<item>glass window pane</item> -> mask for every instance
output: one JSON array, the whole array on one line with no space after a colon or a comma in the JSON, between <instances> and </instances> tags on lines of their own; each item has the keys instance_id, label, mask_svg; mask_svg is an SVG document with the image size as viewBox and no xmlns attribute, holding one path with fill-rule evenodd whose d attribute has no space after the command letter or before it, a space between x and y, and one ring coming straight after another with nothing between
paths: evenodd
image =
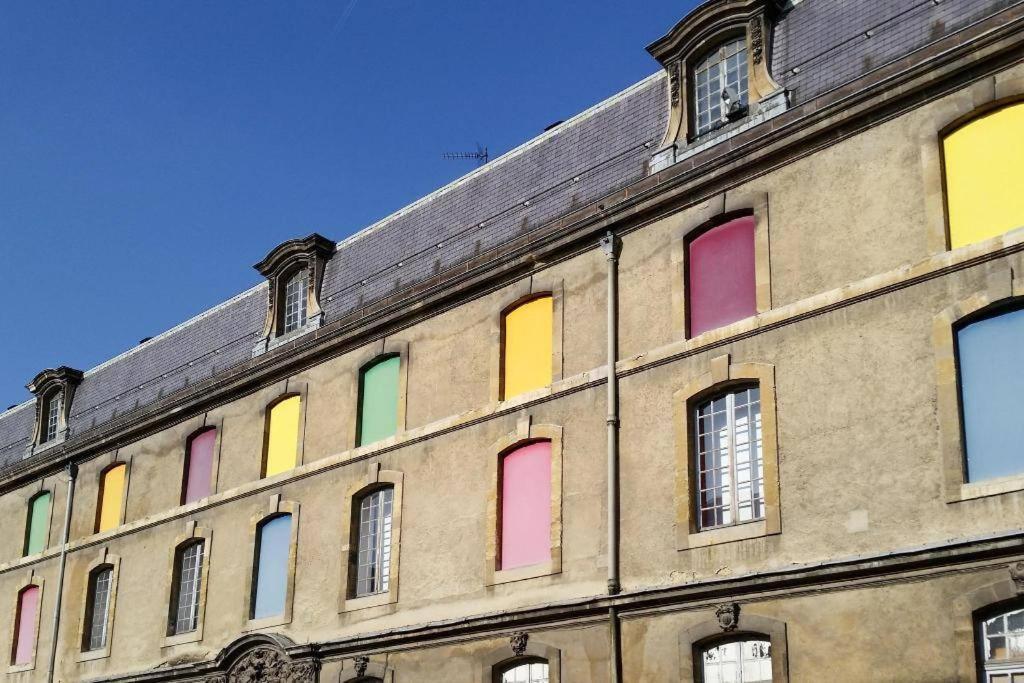
<instances>
[{"instance_id":1,"label":"glass window pane","mask_svg":"<svg viewBox=\"0 0 1024 683\"><path fill-rule=\"evenodd\" d=\"M252 618L256 619L283 614L285 607L291 537L291 515L283 514L264 523L260 526L256 561L257 569L254 579L255 584Z\"/></svg>"}]
</instances>

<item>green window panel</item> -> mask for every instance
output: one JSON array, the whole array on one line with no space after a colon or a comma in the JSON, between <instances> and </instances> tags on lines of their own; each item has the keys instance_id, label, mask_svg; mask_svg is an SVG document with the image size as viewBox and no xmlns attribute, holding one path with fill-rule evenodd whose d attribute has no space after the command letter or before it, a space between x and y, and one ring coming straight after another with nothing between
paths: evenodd
<instances>
[{"instance_id":1,"label":"green window panel","mask_svg":"<svg viewBox=\"0 0 1024 683\"><path fill-rule=\"evenodd\" d=\"M28 523L24 555L31 555L41 552L45 549L48 535L48 521L51 495L48 491L34 497L30 502Z\"/></svg>"},{"instance_id":2,"label":"green window panel","mask_svg":"<svg viewBox=\"0 0 1024 683\"><path fill-rule=\"evenodd\" d=\"M396 433L398 424L398 401L400 356L391 356L375 362L364 368L361 374L359 417L359 434L358 445L366 445L392 436Z\"/></svg>"}]
</instances>

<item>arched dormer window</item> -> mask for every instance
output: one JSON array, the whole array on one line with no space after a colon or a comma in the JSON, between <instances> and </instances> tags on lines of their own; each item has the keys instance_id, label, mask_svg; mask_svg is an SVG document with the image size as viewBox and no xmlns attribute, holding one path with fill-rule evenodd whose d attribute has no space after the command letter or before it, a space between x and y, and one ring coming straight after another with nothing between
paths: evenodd
<instances>
[{"instance_id":1,"label":"arched dormer window","mask_svg":"<svg viewBox=\"0 0 1024 683\"><path fill-rule=\"evenodd\" d=\"M335 250L334 242L314 233L304 238L289 240L276 247L261 261L254 266L268 281L268 307L265 325L261 339L253 350L253 356L262 354L296 335L318 329L323 322L324 314L320 301L323 278L327 262Z\"/></svg>"},{"instance_id":2,"label":"arched dormer window","mask_svg":"<svg viewBox=\"0 0 1024 683\"><path fill-rule=\"evenodd\" d=\"M76 388L83 378L83 372L64 366L54 369L47 369L37 375L26 387L36 396L36 418L35 435L32 442L34 448L44 448L63 441L67 436L70 407Z\"/></svg>"},{"instance_id":3,"label":"arched dormer window","mask_svg":"<svg viewBox=\"0 0 1024 683\"><path fill-rule=\"evenodd\" d=\"M664 36L650 45L647 49L665 68L669 76L671 113L666 137L651 162L651 171L656 172L703 149L710 140L720 141L785 112L788 103L786 92L774 79L770 72L771 40L774 21L785 3L780 0L736 0L701 4Z\"/></svg>"}]
</instances>

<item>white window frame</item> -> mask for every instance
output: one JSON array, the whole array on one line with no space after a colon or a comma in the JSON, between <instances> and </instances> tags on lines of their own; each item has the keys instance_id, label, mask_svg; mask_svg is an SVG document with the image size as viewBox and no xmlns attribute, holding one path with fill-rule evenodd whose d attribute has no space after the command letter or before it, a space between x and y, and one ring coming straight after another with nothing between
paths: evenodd
<instances>
[{"instance_id":1,"label":"white window frame","mask_svg":"<svg viewBox=\"0 0 1024 683\"><path fill-rule=\"evenodd\" d=\"M198 627L204 563L206 559L205 540L200 540L185 546L178 551L177 582L175 593L173 632L171 635L178 635L195 631Z\"/></svg>"},{"instance_id":2,"label":"white window frame","mask_svg":"<svg viewBox=\"0 0 1024 683\"><path fill-rule=\"evenodd\" d=\"M980 620L979 627L982 647L983 667L985 678L984 683L998 683L1012 681L1015 674L1024 674L1024 655L1002 659L990 659L990 640L994 638L1017 639L1020 649L1024 654L1024 607L1019 606L1015 609L1011 609ZM1003 633L993 634L988 633L989 623L1000 619L1004 627ZM1008 622L1010 616L1018 616L1023 623L1017 628L1011 629Z\"/></svg>"},{"instance_id":3,"label":"white window frame","mask_svg":"<svg viewBox=\"0 0 1024 683\"><path fill-rule=\"evenodd\" d=\"M749 79L747 46L745 35L739 35L721 42L693 67L693 123L696 137L711 132L720 124L728 121L728 106L722 96L723 90L732 89L737 101L747 106L749 99ZM736 75L735 82L731 82L728 77L730 60L736 63ZM707 122L701 125L701 114L706 114ZM719 84L712 92L711 85L713 81ZM702 86L706 86L706 92L702 93ZM718 111L717 117L715 113L716 107Z\"/></svg>"},{"instance_id":4,"label":"white window frame","mask_svg":"<svg viewBox=\"0 0 1024 683\"><path fill-rule=\"evenodd\" d=\"M744 637L711 643L700 649L700 665L701 683L761 683L766 680L772 682L772 655L771 640L767 637L761 637L752 634L748 637ZM744 666L745 661L756 661L762 664L767 662L769 671L767 679L763 678L749 680L744 677ZM744 660L744 646L748 643L763 643L767 645L767 656L749 660ZM708 654L713 651L731 647L736 646L737 657L732 660L721 660L714 662L708 662ZM735 665L735 675L730 681L718 676L713 677L709 676L709 665L722 669L726 665L731 664Z\"/></svg>"},{"instance_id":5,"label":"white window frame","mask_svg":"<svg viewBox=\"0 0 1024 683\"><path fill-rule=\"evenodd\" d=\"M56 439L59 431L59 420L62 407L62 392L56 391L48 398L46 406L46 420L43 426L43 434L41 443L47 443Z\"/></svg>"},{"instance_id":6,"label":"white window frame","mask_svg":"<svg viewBox=\"0 0 1024 683\"><path fill-rule=\"evenodd\" d=\"M282 297L282 334L288 334L304 327L307 321L307 305L308 273L307 269L302 268L291 277L285 285Z\"/></svg>"},{"instance_id":7,"label":"white window frame","mask_svg":"<svg viewBox=\"0 0 1024 683\"><path fill-rule=\"evenodd\" d=\"M357 544L355 597L359 598L388 592L390 586L391 556L394 510L394 486L388 486L371 491L360 498L358 507L359 523L359 535ZM368 578L363 577L363 567L372 568L372 575Z\"/></svg>"},{"instance_id":8,"label":"white window frame","mask_svg":"<svg viewBox=\"0 0 1024 683\"><path fill-rule=\"evenodd\" d=\"M114 580L114 567L110 565L105 565L92 571L89 576L89 584L87 612L88 618L86 625L87 632L82 644L85 652L101 651L107 648L109 639L109 621L111 600ZM100 581L102 577L106 578L102 608L102 612L97 613L98 597L100 590Z\"/></svg>"},{"instance_id":9,"label":"white window frame","mask_svg":"<svg viewBox=\"0 0 1024 683\"><path fill-rule=\"evenodd\" d=\"M537 659L532 661L517 662L503 667L496 679L496 683L550 683L550 664L546 661Z\"/></svg>"}]
</instances>

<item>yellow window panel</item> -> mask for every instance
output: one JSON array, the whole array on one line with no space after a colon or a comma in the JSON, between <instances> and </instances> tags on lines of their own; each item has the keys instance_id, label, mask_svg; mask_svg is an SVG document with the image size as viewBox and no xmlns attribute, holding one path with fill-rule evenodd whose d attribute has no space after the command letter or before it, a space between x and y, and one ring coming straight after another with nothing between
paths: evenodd
<instances>
[{"instance_id":1,"label":"yellow window panel","mask_svg":"<svg viewBox=\"0 0 1024 683\"><path fill-rule=\"evenodd\" d=\"M268 425L266 465L264 476L269 477L293 469L297 462L299 425L301 401L300 396L292 396L275 404L270 410Z\"/></svg>"},{"instance_id":2,"label":"yellow window panel","mask_svg":"<svg viewBox=\"0 0 1024 683\"><path fill-rule=\"evenodd\" d=\"M1024 225L1024 143L1024 102L997 109L976 119L950 133L944 140L944 159L951 249L994 237Z\"/></svg>"},{"instance_id":3,"label":"yellow window panel","mask_svg":"<svg viewBox=\"0 0 1024 683\"><path fill-rule=\"evenodd\" d=\"M101 532L116 528L121 522L121 515L126 469L126 464L119 464L105 471L102 478L101 487L100 514L96 531Z\"/></svg>"},{"instance_id":4,"label":"yellow window panel","mask_svg":"<svg viewBox=\"0 0 1024 683\"><path fill-rule=\"evenodd\" d=\"M551 296L544 296L526 302L506 314L504 322L504 400L525 392L550 385L552 381L553 301Z\"/></svg>"}]
</instances>

